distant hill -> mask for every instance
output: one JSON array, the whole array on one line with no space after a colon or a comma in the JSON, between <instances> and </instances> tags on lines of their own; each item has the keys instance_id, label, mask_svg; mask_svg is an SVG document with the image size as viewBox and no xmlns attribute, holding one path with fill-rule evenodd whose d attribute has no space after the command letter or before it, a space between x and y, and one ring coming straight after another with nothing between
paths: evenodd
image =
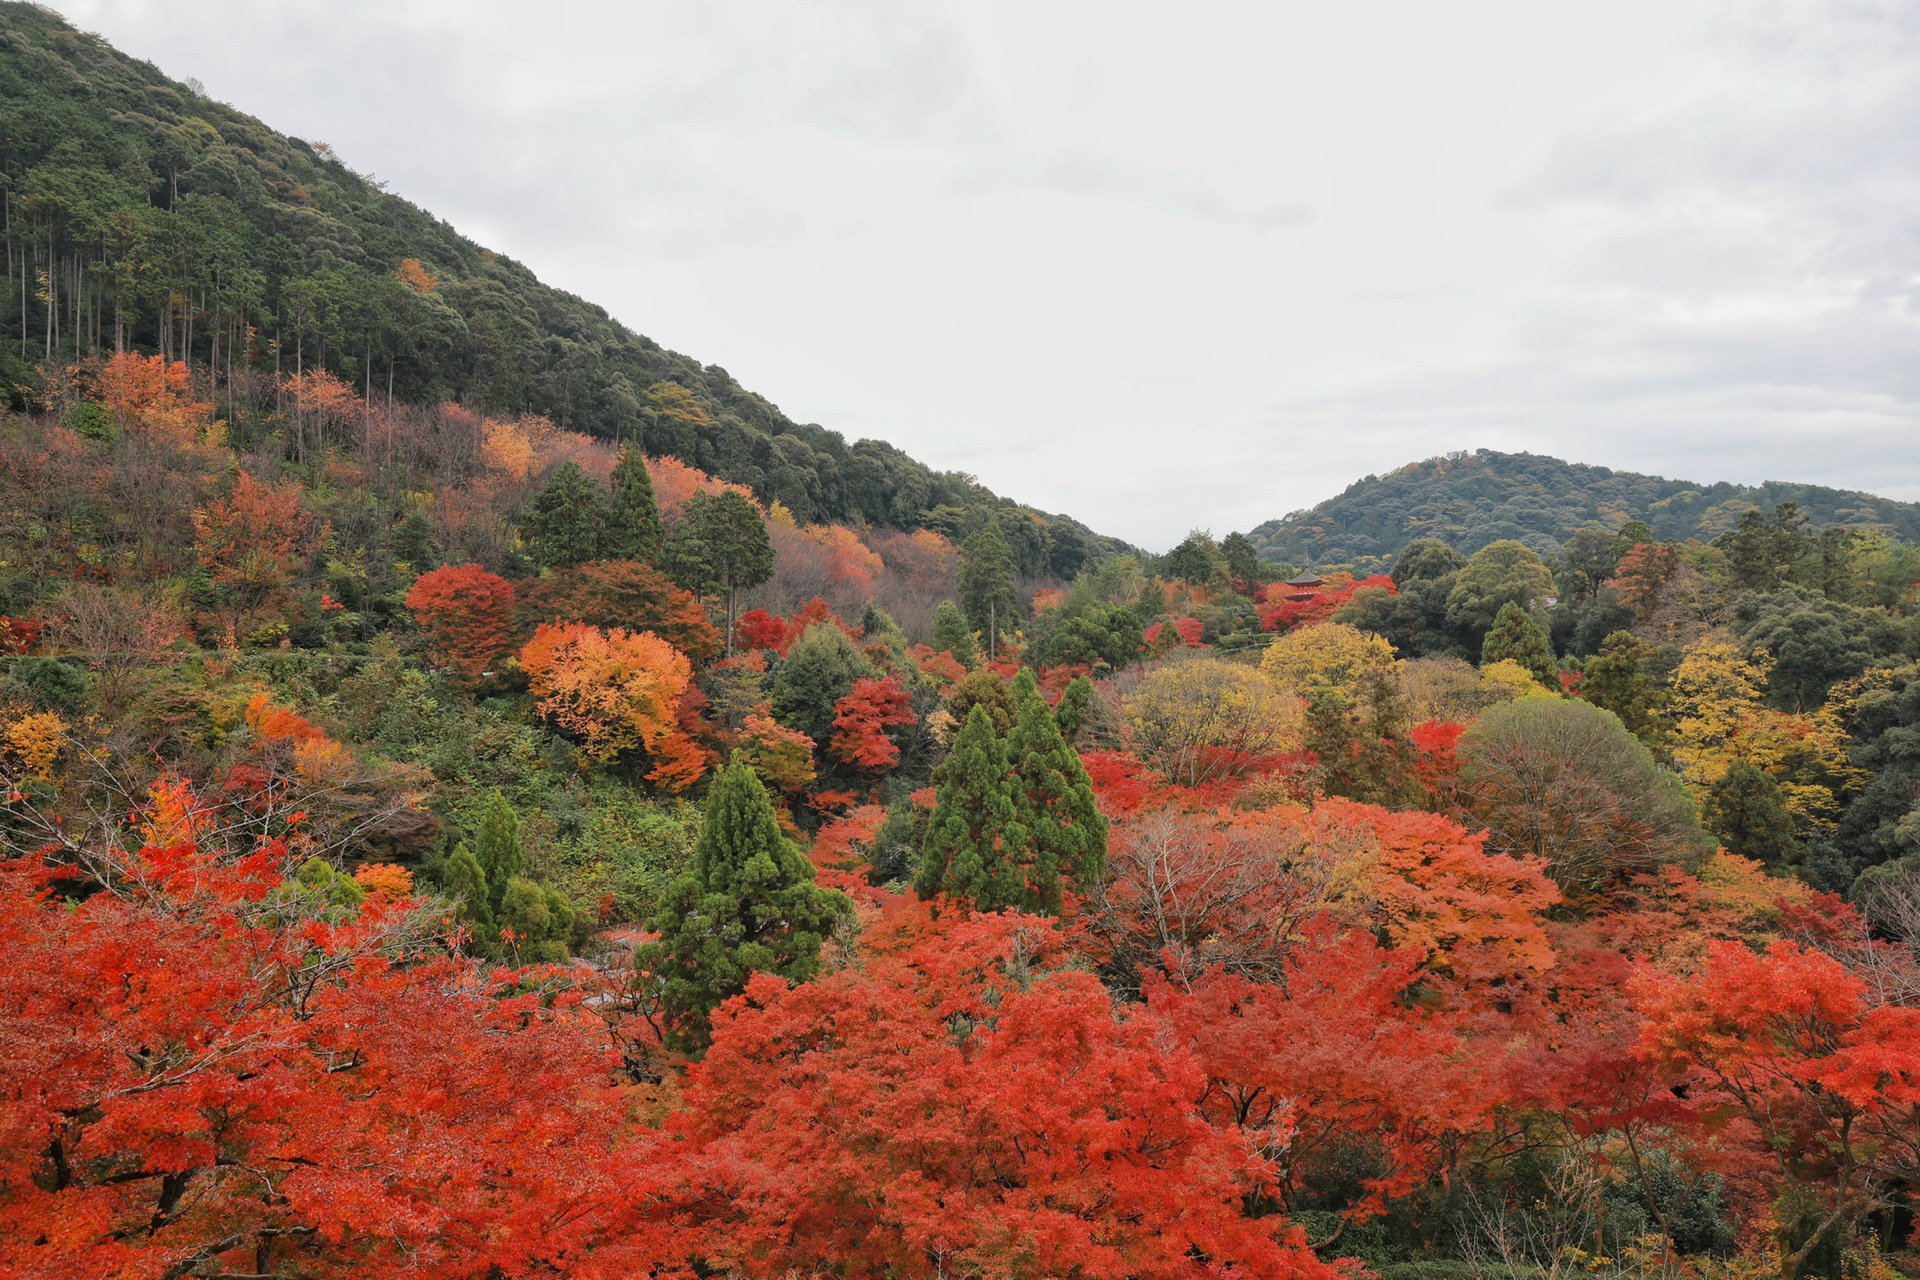
<instances>
[{"instance_id":1,"label":"distant hill","mask_svg":"<svg viewBox=\"0 0 1920 1280\"><path fill-rule=\"evenodd\" d=\"M1481 450L1432 458L1356 482L1335 498L1257 527L1249 534L1264 559L1301 566L1343 564L1377 568L1415 538L1438 537L1467 555L1499 539L1517 539L1544 553L1555 552L1570 533L1588 526L1616 527L1630 519L1645 520L1662 539L1713 538L1751 507L1767 510L1784 501L1796 501L1816 525L1879 526L1907 541L1920 540L1920 505L1816 485L1770 482L1760 485L1702 484L1572 463L1534 454Z\"/></svg>"},{"instance_id":2,"label":"distant hill","mask_svg":"<svg viewBox=\"0 0 1920 1280\"><path fill-rule=\"evenodd\" d=\"M460 235L451 226L350 169L325 144L288 137L29 3L0 3L0 187L4 187L7 283L0 293L0 382L17 407L32 402L32 365L54 366L126 345L224 369L233 352L267 370L324 367L353 383L415 403L454 399L487 412L541 413L562 426L610 439L633 440L784 503L799 519L962 531L988 510L999 513L1025 571L1071 576L1086 559L1120 547L1069 518L1046 515L999 498L968 475L934 471L884 442L847 440L817 425L797 423L721 369L666 349L612 319L601 307L543 284L525 267Z\"/></svg>"}]
</instances>

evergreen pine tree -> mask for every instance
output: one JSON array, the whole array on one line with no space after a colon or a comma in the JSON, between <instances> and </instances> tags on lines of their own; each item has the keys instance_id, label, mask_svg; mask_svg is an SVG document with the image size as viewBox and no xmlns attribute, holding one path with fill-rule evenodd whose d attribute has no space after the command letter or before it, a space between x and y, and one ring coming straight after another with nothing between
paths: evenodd
<instances>
[{"instance_id":1,"label":"evergreen pine tree","mask_svg":"<svg viewBox=\"0 0 1920 1280\"><path fill-rule=\"evenodd\" d=\"M499 922L503 896L509 881L521 873L522 860L518 814L498 789L492 789L487 798L476 829L473 853L487 885L487 912L489 921Z\"/></svg>"},{"instance_id":2,"label":"evergreen pine tree","mask_svg":"<svg viewBox=\"0 0 1920 1280\"><path fill-rule=\"evenodd\" d=\"M1030 878L1038 903L1053 912L1059 909L1059 876L1070 875L1082 893L1090 892L1104 877L1107 851L1108 821L1097 809L1089 778L1076 751L1065 740L1050 708L1039 693L1031 669L1022 669L1012 685L1017 717L1008 739L1008 755L1013 768L1019 813L1031 843Z\"/></svg>"},{"instance_id":3,"label":"evergreen pine tree","mask_svg":"<svg viewBox=\"0 0 1920 1280\"><path fill-rule=\"evenodd\" d=\"M1016 568L1011 549L998 523L989 519L962 544L958 586L961 607L974 630L985 633L987 643L986 657L991 660L997 656L1000 632L1017 617L1018 597L1015 585Z\"/></svg>"},{"instance_id":4,"label":"evergreen pine tree","mask_svg":"<svg viewBox=\"0 0 1920 1280\"><path fill-rule=\"evenodd\" d=\"M531 559L542 568L570 567L599 558L600 540L608 518L607 502L598 485L570 460L559 466L519 520L519 527Z\"/></svg>"},{"instance_id":5,"label":"evergreen pine tree","mask_svg":"<svg viewBox=\"0 0 1920 1280\"><path fill-rule=\"evenodd\" d=\"M1525 668L1546 686L1558 690L1558 670L1546 633L1524 608L1510 601L1501 605L1493 624L1483 639L1481 658L1482 666L1509 658Z\"/></svg>"},{"instance_id":6,"label":"evergreen pine tree","mask_svg":"<svg viewBox=\"0 0 1920 1280\"><path fill-rule=\"evenodd\" d=\"M444 865L441 875L444 886L450 895L458 901L458 919L471 929L473 949L484 953L490 951L495 940L495 928L491 907L491 898L484 870L467 844L462 841L457 844Z\"/></svg>"},{"instance_id":7,"label":"evergreen pine tree","mask_svg":"<svg viewBox=\"0 0 1920 1280\"><path fill-rule=\"evenodd\" d=\"M1090 679L1082 673L1069 683L1053 713L1062 738L1070 745L1077 744L1081 735L1092 722L1094 689Z\"/></svg>"},{"instance_id":8,"label":"evergreen pine tree","mask_svg":"<svg viewBox=\"0 0 1920 1280\"><path fill-rule=\"evenodd\" d=\"M601 539L601 553L604 558L652 561L658 557L664 536L663 526L643 451L631 444L623 447L610 479L610 498L608 520Z\"/></svg>"},{"instance_id":9,"label":"evergreen pine tree","mask_svg":"<svg viewBox=\"0 0 1920 1280\"><path fill-rule=\"evenodd\" d=\"M936 651L946 651L965 666L971 667L977 659L972 634L959 608L951 600L940 602L933 619L932 648Z\"/></svg>"},{"instance_id":10,"label":"evergreen pine tree","mask_svg":"<svg viewBox=\"0 0 1920 1280\"><path fill-rule=\"evenodd\" d=\"M1798 861L1803 848L1794 835L1794 817L1784 808L1775 779L1746 761L1735 761L1708 793L1702 816L1704 824L1730 853L1759 861L1776 871Z\"/></svg>"},{"instance_id":11,"label":"evergreen pine tree","mask_svg":"<svg viewBox=\"0 0 1920 1280\"><path fill-rule=\"evenodd\" d=\"M672 536L662 543L661 568L681 587L699 594L717 593L726 600L726 651L731 656L737 615L738 593L766 582L774 569L774 553L760 507L743 495L729 490L718 493L698 492L687 500Z\"/></svg>"},{"instance_id":12,"label":"evergreen pine tree","mask_svg":"<svg viewBox=\"0 0 1920 1280\"><path fill-rule=\"evenodd\" d=\"M663 978L662 999L676 1045L700 1052L710 1040L710 1011L743 989L750 973L763 972L802 982L818 971L820 949L836 924L852 910L843 894L817 886L809 860L782 834L766 790L750 766L737 759L722 770L709 795L692 862L666 889L652 924L662 937L640 949L635 963Z\"/></svg>"},{"instance_id":13,"label":"evergreen pine tree","mask_svg":"<svg viewBox=\"0 0 1920 1280\"><path fill-rule=\"evenodd\" d=\"M1260 585L1262 566L1255 546L1247 535L1237 531L1229 534L1220 544L1220 550L1226 560L1229 574L1238 586L1249 592Z\"/></svg>"},{"instance_id":14,"label":"evergreen pine tree","mask_svg":"<svg viewBox=\"0 0 1920 1280\"><path fill-rule=\"evenodd\" d=\"M1660 729L1654 714L1657 692L1644 663L1658 651L1624 629L1607 635L1598 654L1586 660L1579 689L1582 698L1614 713L1626 728L1650 746L1659 747Z\"/></svg>"},{"instance_id":15,"label":"evergreen pine tree","mask_svg":"<svg viewBox=\"0 0 1920 1280\"><path fill-rule=\"evenodd\" d=\"M1030 889L1025 868L1019 863L1027 851L1027 833L1019 820L1005 743L996 735L992 719L984 705L972 707L948 757L937 772L936 803L922 848L922 863L914 885L923 899L943 893L983 910L1044 909Z\"/></svg>"}]
</instances>

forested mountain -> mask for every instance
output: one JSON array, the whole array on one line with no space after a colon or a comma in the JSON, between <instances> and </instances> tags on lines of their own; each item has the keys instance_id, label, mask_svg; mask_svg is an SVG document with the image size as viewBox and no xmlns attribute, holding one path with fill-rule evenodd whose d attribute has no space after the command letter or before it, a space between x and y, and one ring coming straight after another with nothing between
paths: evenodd
<instances>
[{"instance_id":1,"label":"forested mountain","mask_svg":"<svg viewBox=\"0 0 1920 1280\"><path fill-rule=\"evenodd\" d=\"M542 284L526 267L461 236L450 226L350 169L325 145L287 137L28 3L0 3L0 174L4 173L7 286L0 300L0 374L17 407L40 395L29 366L130 346L249 375L324 368L370 393L416 403L454 400L479 410L543 415L561 427L671 456L784 505L800 519L967 532L981 511L997 511L1025 571L1071 577L1089 558L1115 548L1075 521L1014 507L963 474L935 472L882 441L848 442L827 428L797 423L726 374L629 331L596 305Z\"/></svg>"},{"instance_id":2,"label":"forested mountain","mask_svg":"<svg viewBox=\"0 0 1920 1280\"><path fill-rule=\"evenodd\" d=\"M1660 539L1708 541L1731 527L1743 512L1793 501L1815 526L1878 527L1909 542L1920 538L1920 506L1823 486L1775 482L1755 486L1692 483L1574 463L1528 453L1509 454L1484 449L1428 459L1355 482L1337 497L1256 527L1249 535L1264 559L1298 566L1348 564L1364 569L1381 567L1416 538L1438 538L1466 555L1503 538L1520 541L1545 554L1557 554L1568 536L1581 528L1615 529L1628 520L1643 520Z\"/></svg>"},{"instance_id":3,"label":"forested mountain","mask_svg":"<svg viewBox=\"0 0 1920 1280\"><path fill-rule=\"evenodd\" d=\"M874 446L791 425L723 375L659 350L345 171L25 7L0 9L11 329L0 333L16 405L0 409L0 1276L466 1280L546 1277L1183 1280L1888 1280L1920 1274L1911 1236L1920 1147L1920 567L1910 508L1825 490L1703 491L1520 455L1457 456L1354 486L1312 535L1398 553L1387 572L1291 578L1238 533L1143 559Z\"/></svg>"}]
</instances>

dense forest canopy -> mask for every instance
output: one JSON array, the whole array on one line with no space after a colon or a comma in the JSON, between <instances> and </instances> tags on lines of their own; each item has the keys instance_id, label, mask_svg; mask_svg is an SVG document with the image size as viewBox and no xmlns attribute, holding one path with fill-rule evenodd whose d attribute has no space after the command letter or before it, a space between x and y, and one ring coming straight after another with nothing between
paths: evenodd
<instances>
[{"instance_id":1,"label":"dense forest canopy","mask_svg":"<svg viewBox=\"0 0 1920 1280\"><path fill-rule=\"evenodd\" d=\"M0 304L0 370L17 404L34 393L29 367L132 346L214 366L231 376L325 369L363 390L414 403L454 400L484 412L531 413L602 440L637 443L781 502L802 522L837 521L964 534L985 510L1028 528L1027 571L1069 577L1090 558L1117 548L1075 521L1014 506L963 474L933 471L880 440L852 443L820 426L796 423L714 365L702 365L625 328L595 305L542 284L525 266L463 238L453 228L347 167L326 145L287 137L27 3L0 4L0 175L4 176L8 282Z\"/></svg>"},{"instance_id":2,"label":"dense forest canopy","mask_svg":"<svg viewBox=\"0 0 1920 1280\"><path fill-rule=\"evenodd\" d=\"M5 114L12 405L0 410L0 1275L227 1280L817 1277L1039 1280L1887 1280L1920 1268L1920 553L1908 507L1808 488L1705 493L1524 456L1464 455L1360 484L1330 510L1390 492L1347 565L1283 570L1270 536L1192 534L1163 556L1141 556L866 443L849 449L538 284L338 167L22 6L6 8Z\"/></svg>"},{"instance_id":3,"label":"dense forest canopy","mask_svg":"<svg viewBox=\"0 0 1920 1280\"><path fill-rule=\"evenodd\" d=\"M1363 569L1383 567L1414 539L1437 538L1468 555L1501 538L1517 540L1546 555L1556 554L1572 532L1588 527L1616 528L1627 520L1643 520L1659 538L1709 540L1728 529L1743 512L1791 501L1819 527L1836 526L1881 530L1908 541L1920 539L1920 505L1815 485L1770 482L1756 486L1689 483L1532 455L1482 449L1419 461L1389 473L1358 480L1335 498L1255 527L1249 534L1263 558L1293 565L1350 565Z\"/></svg>"}]
</instances>

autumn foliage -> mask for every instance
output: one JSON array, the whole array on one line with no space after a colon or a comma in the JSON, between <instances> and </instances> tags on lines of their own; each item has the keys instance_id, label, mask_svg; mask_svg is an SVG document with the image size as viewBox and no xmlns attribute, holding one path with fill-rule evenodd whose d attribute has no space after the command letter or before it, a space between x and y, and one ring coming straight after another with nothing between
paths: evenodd
<instances>
[{"instance_id":1,"label":"autumn foliage","mask_svg":"<svg viewBox=\"0 0 1920 1280\"><path fill-rule=\"evenodd\" d=\"M514 585L474 564L440 567L421 575L409 590L405 604L427 633L435 660L452 669L461 681L471 686L511 645Z\"/></svg>"},{"instance_id":2,"label":"autumn foliage","mask_svg":"<svg viewBox=\"0 0 1920 1280\"><path fill-rule=\"evenodd\" d=\"M642 752L653 761L649 777L676 789L688 788L706 772L711 758L679 725L677 709L691 682L691 667L685 656L651 632L630 633L618 627L607 631L585 624L541 625L520 651L519 659L531 682L531 692L542 715L578 738L587 757L605 762L629 750Z\"/></svg>"}]
</instances>

